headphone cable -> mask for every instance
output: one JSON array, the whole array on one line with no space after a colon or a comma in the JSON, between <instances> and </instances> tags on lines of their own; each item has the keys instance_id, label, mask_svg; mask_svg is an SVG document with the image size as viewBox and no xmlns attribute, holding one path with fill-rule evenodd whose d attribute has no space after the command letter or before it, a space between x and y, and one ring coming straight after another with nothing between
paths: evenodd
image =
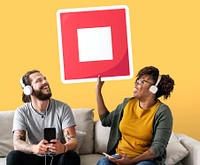
<instances>
[{"instance_id":1,"label":"headphone cable","mask_svg":"<svg viewBox=\"0 0 200 165\"><path fill-rule=\"evenodd\" d=\"M52 156L51 157L50 165L52 165L53 161L53 155L48 154L48 156ZM45 165L47 165L47 154L45 154Z\"/></svg>"}]
</instances>

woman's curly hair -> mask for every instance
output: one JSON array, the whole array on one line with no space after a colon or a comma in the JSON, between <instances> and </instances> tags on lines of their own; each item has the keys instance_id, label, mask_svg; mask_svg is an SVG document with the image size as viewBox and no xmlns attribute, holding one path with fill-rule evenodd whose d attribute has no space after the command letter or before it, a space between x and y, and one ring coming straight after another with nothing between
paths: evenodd
<instances>
[{"instance_id":1,"label":"woman's curly hair","mask_svg":"<svg viewBox=\"0 0 200 165\"><path fill-rule=\"evenodd\" d=\"M165 100L166 99L170 97L171 93L174 89L175 82L174 81L169 75L161 75L161 79L158 85L157 86L158 90L155 96L156 96L156 99L162 96L163 96ZM154 84L155 84L157 80L159 75L159 71L156 67L152 66L148 66L146 67L145 67L139 71L136 77L139 78L143 75L147 75L151 76L152 80L153 78Z\"/></svg>"}]
</instances>

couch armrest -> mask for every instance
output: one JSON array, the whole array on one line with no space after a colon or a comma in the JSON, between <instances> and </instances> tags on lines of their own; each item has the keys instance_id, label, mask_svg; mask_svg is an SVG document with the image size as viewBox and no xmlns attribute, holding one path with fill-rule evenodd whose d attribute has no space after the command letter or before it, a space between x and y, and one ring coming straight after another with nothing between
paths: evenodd
<instances>
[{"instance_id":1,"label":"couch armrest","mask_svg":"<svg viewBox=\"0 0 200 165\"><path fill-rule=\"evenodd\" d=\"M189 151L189 155L184 159L182 161L183 164L188 165L200 165L200 142L184 134L176 134L183 146Z\"/></svg>"}]
</instances>

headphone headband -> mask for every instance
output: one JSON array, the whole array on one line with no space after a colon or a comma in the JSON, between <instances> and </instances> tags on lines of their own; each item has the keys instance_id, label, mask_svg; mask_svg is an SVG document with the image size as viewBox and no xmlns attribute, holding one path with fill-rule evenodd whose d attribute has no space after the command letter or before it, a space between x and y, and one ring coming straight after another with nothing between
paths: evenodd
<instances>
[{"instance_id":1,"label":"headphone headband","mask_svg":"<svg viewBox=\"0 0 200 165\"><path fill-rule=\"evenodd\" d=\"M23 89L25 86L25 84L23 82L23 77L20 78L20 83Z\"/></svg>"},{"instance_id":2,"label":"headphone headband","mask_svg":"<svg viewBox=\"0 0 200 165\"><path fill-rule=\"evenodd\" d=\"M23 77L20 78L20 83L23 89L23 93L27 96L31 95L33 91L32 87L29 85L25 85L23 81Z\"/></svg>"},{"instance_id":3,"label":"headphone headband","mask_svg":"<svg viewBox=\"0 0 200 165\"><path fill-rule=\"evenodd\" d=\"M155 86L159 86L158 85L160 81L162 76L159 74L158 77L157 81L155 85Z\"/></svg>"}]
</instances>

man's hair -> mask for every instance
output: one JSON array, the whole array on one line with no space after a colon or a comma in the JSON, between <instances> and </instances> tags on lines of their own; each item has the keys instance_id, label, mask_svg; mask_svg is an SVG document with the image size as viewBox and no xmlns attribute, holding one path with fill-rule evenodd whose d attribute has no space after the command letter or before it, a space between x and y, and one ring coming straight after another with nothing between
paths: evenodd
<instances>
[{"instance_id":1,"label":"man's hair","mask_svg":"<svg viewBox=\"0 0 200 165\"><path fill-rule=\"evenodd\" d=\"M41 72L37 70L30 70L32 71L28 71L22 78L22 81L25 86L28 85L32 86L31 85L31 80L29 76L34 73ZM22 94L22 100L24 103L29 102L31 101L31 97L24 94L24 91Z\"/></svg>"}]
</instances>

